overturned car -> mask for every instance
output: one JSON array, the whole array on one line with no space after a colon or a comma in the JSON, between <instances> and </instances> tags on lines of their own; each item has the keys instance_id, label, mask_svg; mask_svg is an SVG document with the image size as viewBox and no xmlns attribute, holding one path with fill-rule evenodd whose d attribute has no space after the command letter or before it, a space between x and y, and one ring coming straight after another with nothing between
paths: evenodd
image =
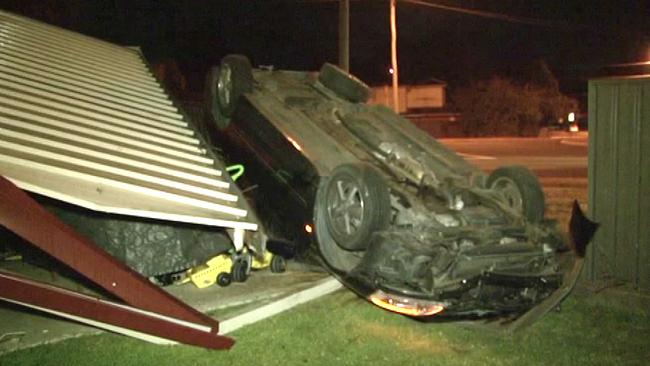
<instances>
[{"instance_id":1,"label":"overturned car","mask_svg":"<svg viewBox=\"0 0 650 366\"><path fill-rule=\"evenodd\" d=\"M364 83L331 64L325 64L318 73L274 70L270 67L253 69L246 56L230 55L210 71L207 85L210 122L220 130L221 143L230 159L246 164L248 177L254 177L248 189L257 212L270 235L277 243L290 243L299 254L316 250L324 265L347 286L380 307L410 316L425 317L436 315L481 316L495 314L520 314L534 307L561 289L563 293L554 300L555 305L571 289L578 271L572 266L576 257L555 222L544 218L544 194L536 177L526 168L518 166L503 167L487 175L386 107L366 105L371 91ZM592 233L584 233L575 244L581 254ZM590 225L576 205L576 228ZM268 245L270 250L286 251L272 241Z\"/></svg>"}]
</instances>

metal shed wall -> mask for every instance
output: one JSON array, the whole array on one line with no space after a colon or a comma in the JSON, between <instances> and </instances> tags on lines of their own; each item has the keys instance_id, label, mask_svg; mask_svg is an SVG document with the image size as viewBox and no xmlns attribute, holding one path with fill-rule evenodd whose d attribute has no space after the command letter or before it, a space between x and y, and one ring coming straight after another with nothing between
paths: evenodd
<instances>
[{"instance_id":1,"label":"metal shed wall","mask_svg":"<svg viewBox=\"0 0 650 366\"><path fill-rule=\"evenodd\" d=\"M650 290L650 74L644 76L593 80L589 82L589 210L592 217L601 224L590 250L586 274L593 280L605 280L624 281L644 290Z\"/></svg>"}]
</instances>

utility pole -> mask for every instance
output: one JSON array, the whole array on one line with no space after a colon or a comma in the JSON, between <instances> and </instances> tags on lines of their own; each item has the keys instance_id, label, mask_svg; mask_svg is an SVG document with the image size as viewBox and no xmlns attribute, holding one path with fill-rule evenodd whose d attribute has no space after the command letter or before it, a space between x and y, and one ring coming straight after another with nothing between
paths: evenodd
<instances>
[{"instance_id":1,"label":"utility pole","mask_svg":"<svg viewBox=\"0 0 650 366\"><path fill-rule=\"evenodd\" d=\"M349 0L339 0L339 67L349 73Z\"/></svg>"},{"instance_id":2,"label":"utility pole","mask_svg":"<svg viewBox=\"0 0 650 366\"><path fill-rule=\"evenodd\" d=\"M398 73L397 52L397 39L396 16L396 0L390 0L390 16L391 38L391 60L393 73L392 74L393 103L395 113L399 113Z\"/></svg>"}]
</instances>

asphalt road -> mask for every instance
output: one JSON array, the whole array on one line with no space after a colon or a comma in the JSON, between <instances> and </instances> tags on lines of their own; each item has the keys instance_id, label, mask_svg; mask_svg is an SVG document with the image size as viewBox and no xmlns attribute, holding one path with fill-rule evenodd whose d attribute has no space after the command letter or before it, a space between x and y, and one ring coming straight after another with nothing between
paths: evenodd
<instances>
[{"instance_id":1,"label":"asphalt road","mask_svg":"<svg viewBox=\"0 0 650 366\"><path fill-rule=\"evenodd\" d=\"M574 137L536 138L484 138L462 139L444 139L440 140L444 145L461 154L464 158L488 172L505 165L524 165L531 169L538 175L542 177L569 177L586 178L588 162L588 140L586 135L581 135Z\"/></svg>"}]
</instances>

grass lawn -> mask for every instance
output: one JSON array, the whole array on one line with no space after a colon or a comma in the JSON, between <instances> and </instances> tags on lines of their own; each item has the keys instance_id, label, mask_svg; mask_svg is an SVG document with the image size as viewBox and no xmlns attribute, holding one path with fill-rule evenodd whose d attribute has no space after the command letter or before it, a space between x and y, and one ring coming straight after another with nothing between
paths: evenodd
<instances>
[{"instance_id":1,"label":"grass lawn","mask_svg":"<svg viewBox=\"0 0 650 366\"><path fill-rule=\"evenodd\" d=\"M0 365L249 365L363 365L367 364L384 365L406 364L411 365L647 365L650 358L650 314L642 309L631 309L611 303L605 304L590 298L572 296L563 306L561 312L553 312L518 335L510 336L479 328L466 328L454 323L422 323L378 309L346 291L341 291L241 330L233 334L238 342L230 352L212 351L186 346L157 346L118 335L109 334L80 338L12 353L0 357Z\"/></svg>"},{"instance_id":2,"label":"grass lawn","mask_svg":"<svg viewBox=\"0 0 650 366\"><path fill-rule=\"evenodd\" d=\"M347 291L340 291L269 319L244 328L234 333L237 343L230 352L212 351L186 346L157 346L114 334L85 337L10 353L0 357L0 365L174 365L426 365L650 365L650 308L642 306L628 306L638 294L623 291L614 296L587 292L572 296L564 303L560 312L552 312L531 327L514 336L510 336L483 328L462 326L456 323L423 323L378 309ZM562 181L544 181L550 216L556 217L565 225L568 220L568 207L574 196L586 201L586 183Z\"/></svg>"}]
</instances>

